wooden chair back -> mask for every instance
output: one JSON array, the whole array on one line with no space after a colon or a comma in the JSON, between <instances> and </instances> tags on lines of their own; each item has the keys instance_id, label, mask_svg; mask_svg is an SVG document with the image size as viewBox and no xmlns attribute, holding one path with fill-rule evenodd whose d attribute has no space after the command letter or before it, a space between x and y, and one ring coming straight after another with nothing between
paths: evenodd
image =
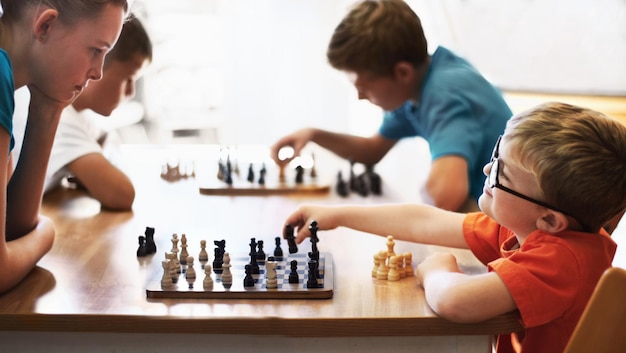
<instances>
[{"instance_id":1,"label":"wooden chair back","mask_svg":"<svg viewBox=\"0 0 626 353\"><path fill-rule=\"evenodd\" d=\"M564 352L569 353L587 352L604 353L626 352L626 269L614 267L607 270L600 279L585 310L572 335Z\"/></svg>"}]
</instances>

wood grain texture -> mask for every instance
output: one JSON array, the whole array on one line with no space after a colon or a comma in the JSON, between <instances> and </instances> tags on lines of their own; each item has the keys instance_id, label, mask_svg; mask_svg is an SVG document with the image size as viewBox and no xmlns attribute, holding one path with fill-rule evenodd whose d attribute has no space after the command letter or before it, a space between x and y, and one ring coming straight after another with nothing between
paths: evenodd
<instances>
[{"instance_id":1,"label":"wood grain texture","mask_svg":"<svg viewBox=\"0 0 626 353\"><path fill-rule=\"evenodd\" d=\"M58 190L45 197L41 212L54 220L58 234L52 251L41 260L37 268L14 289L0 296L0 330L156 333L277 334L292 336L394 336L490 335L523 329L514 313L476 324L456 324L438 317L427 305L422 288L413 278L392 282L372 279L373 254L386 248L384 238L343 228L319 233L319 250L333 254L334 276L334 295L330 300L212 299L146 299L145 286L154 274L161 271L161 255L171 247L170 235L185 233L190 243L204 239L210 244L216 239L227 239L230 252L247 252L250 237L272 238L281 234L284 219L302 202L337 204L349 202L380 203L393 201L388 197L344 199L331 193L323 197L291 196L247 197L200 195L196 180L188 179L170 183L160 178L161 163L166 152L163 147L147 146L125 146L123 154L129 174L136 185L137 194L133 210L128 212L113 212L101 209L98 203L81 192L73 190ZM395 252L412 252L414 266L432 252L444 250L454 253L465 272L484 273L485 267L466 251L396 241ZM138 238L147 226L154 227L157 254L143 258L136 257ZM202 146L186 145L187 151L179 150L189 159L205 154Z\"/></svg>"}]
</instances>

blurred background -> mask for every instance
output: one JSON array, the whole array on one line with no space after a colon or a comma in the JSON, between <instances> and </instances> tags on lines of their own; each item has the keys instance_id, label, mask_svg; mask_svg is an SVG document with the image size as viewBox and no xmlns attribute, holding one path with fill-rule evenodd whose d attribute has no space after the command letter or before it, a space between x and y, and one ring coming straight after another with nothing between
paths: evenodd
<instances>
[{"instance_id":1,"label":"blurred background","mask_svg":"<svg viewBox=\"0 0 626 353\"><path fill-rule=\"evenodd\" d=\"M181 143L270 144L284 134L301 127L312 126L364 135L372 134L380 124L381 110L365 101L357 101L355 90L344 75L327 65L325 51L332 32L354 1L333 0L135 0L134 10L143 20L154 42L154 61L140 81L138 95L103 123L118 131L124 143ZM616 98L619 105L615 111L626 110L626 3L622 0L408 0L409 4L421 18L431 53L441 44L466 58L505 93L514 111L536 103L536 99L522 99L517 93L526 92L570 95L574 97L593 96Z\"/></svg>"}]
</instances>

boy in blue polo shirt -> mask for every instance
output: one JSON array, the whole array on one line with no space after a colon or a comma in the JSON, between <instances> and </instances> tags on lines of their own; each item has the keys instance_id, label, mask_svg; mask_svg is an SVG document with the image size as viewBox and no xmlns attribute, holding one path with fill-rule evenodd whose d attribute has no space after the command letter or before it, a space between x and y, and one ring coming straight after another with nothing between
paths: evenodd
<instances>
[{"instance_id":1,"label":"boy in blue polo shirt","mask_svg":"<svg viewBox=\"0 0 626 353\"><path fill-rule=\"evenodd\" d=\"M293 147L296 155L310 141L354 162L372 165L379 162L400 139L410 137L423 137L429 144L432 160L431 170L422 194L426 202L447 210L476 210L483 183L482 166L489 161L491 149L512 113L498 90L493 86L469 63L446 48L440 47L430 56L427 51L427 42L418 17L405 2L397 0L372 0L358 3L336 28L329 45L327 55L332 67L347 73L358 92L359 99L366 99L385 110L384 117L378 132L369 138L310 128L301 129L278 140L272 147L272 157L281 166L290 161L278 159L278 151L285 146Z\"/></svg>"}]
</instances>

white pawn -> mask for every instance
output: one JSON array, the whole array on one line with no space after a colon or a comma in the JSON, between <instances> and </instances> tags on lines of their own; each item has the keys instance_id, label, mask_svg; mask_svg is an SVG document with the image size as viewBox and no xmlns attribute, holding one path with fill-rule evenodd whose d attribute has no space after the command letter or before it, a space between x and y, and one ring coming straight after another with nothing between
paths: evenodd
<instances>
[{"instance_id":1,"label":"white pawn","mask_svg":"<svg viewBox=\"0 0 626 353\"><path fill-rule=\"evenodd\" d=\"M203 281L203 286L205 290L208 290L213 288L214 281L213 280L211 276L212 272L212 269L210 264L206 264L204 268L205 276L205 277Z\"/></svg>"},{"instance_id":2,"label":"white pawn","mask_svg":"<svg viewBox=\"0 0 626 353\"><path fill-rule=\"evenodd\" d=\"M230 256L228 252L225 252L223 256L222 272L221 279L222 283L226 285L228 285L232 284L233 280L232 274L230 269L231 265L230 260L231 262Z\"/></svg>"},{"instance_id":3,"label":"white pawn","mask_svg":"<svg viewBox=\"0 0 626 353\"><path fill-rule=\"evenodd\" d=\"M378 270L380 266L380 262L379 255L377 252L373 257L374 262L374 266L371 272L371 274L373 278L377 278L377 276Z\"/></svg>"},{"instance_id":4,"label":"white pawn","mask_svg":"<svg viewBox=\"0 0 626 353\"><path fill-rule=\"evenodd\" d=\"M379 265L378 269L377 276L376 278L380 280L387 280L387 276L389 271L389 268L386 262L387 256L387 252L385 251L380 251L378 255L379 259Z\"/></svg>"},{"instance_id":5,"label":"white pawn","mask_svg":"<svg viewBox=\"0 0 626 353\"><path fill-rule=\"evenodd\" d=\"M208 262L208 253L206 250L206 242L205 240L201 240L200 243L201 249L198 257L198 261L202 263L204 262Z\"/></svg>"},{"instance_id":6,"label":"white pawn","mask_svg":"<svg viewBox=\"0 0 626 353\"><path fill-rule=\"evenodd\" d=\"M192 288L196 278L196 274L195 270L193 266L194 264L194 260L193 256L188 256L186 259L187 265L188 267L186 271L186 275L185 276L190 288Z\"/></svg>"},{"instance_id":7,"label":"white pawn","mask_svg":"<svg viewBox=\"0 0 626 353\"><path fill-rule=\"evenodd\" d=\"M409 277L414 276L414 270L412 264L412 255L409 251L404 254L404 272L406 277Z\"/></svg>"},{"instance_id":8,"label":"white pawn","mask_svg":"<svg viewBox=\"0 0 626 353\"><path fill-rule=\"evenodd\" d=\"M274 289L278 287L277 282L277 274L276 272L277 262L273 261L267 261L265 265L266 269L266 288L270 289Z\"/></svg>"},{"instance_id":9,"label":"white pawn","mask_svg":"<svg viewBox=\"0 0 626 353\"><path fill-rule=\"evenodd\" d=\"M389 260L389 271L387 277L388 281L396 281L400 279L400 274L398 269L400 258L399 256L391 256ZM404 271L403 268L402 271Z\"/></svg>"},{"instance_id":10,"label":"white pawn","mask_svg":"<svg viewBox=\"0 0 626 353\"><path fill-rule=\"evenodd\" d=\"M161 281L161 287L164 288L168 288L173 286L172 278L170 272L170 261L172 260L167 259L162 261L163 275Z\"/></svg>"},{"instance_id":11,"label":"white pawn","mask_svg":"<svg viewBox=\"0 0 626 353\"><path fill-rule=\"evenodd\" d=\"M181 248L179 258L181 259L179 260L180 264L185 265L187 260L187 258L189 255L187 248L187 239L185 234L181 234Z\"/></svg>"},{"instance_id":12,"label":"white pawn","mask_svg":"<svg viewBox=\"0 0 626 353\"><path fill-rule=\"evenodd\" d=\"M398 271L401 279L406 277L405 258L405 254L398 254L400 255L396 255L399 257L398 262Z\"/></svg>"}]
</instances>

